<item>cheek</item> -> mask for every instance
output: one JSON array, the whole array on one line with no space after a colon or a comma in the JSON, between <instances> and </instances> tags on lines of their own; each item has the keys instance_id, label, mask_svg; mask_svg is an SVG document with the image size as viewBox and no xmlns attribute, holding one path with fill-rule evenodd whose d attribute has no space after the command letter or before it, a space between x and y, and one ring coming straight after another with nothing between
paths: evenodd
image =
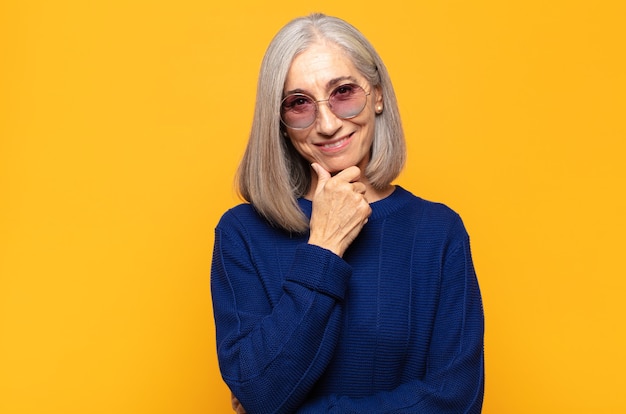
<instances>
[{"instance_id":1,"label":"cheek","mask_svg":"<svg viewBox=\"0 0 626 414\"><path fill-rule=\"evenodd\" d=\"M289 135L289 139L292 145L297 151L301 155L305 156L310 153L307 143L306 135L302 134L295 133L294 135L293 133Z\"/></svg>"},{"instance_id":2,"label":"cheek","mask_svg":"<svg viewBox=\"0 0 626 414\"><path fill-rule=\"evenodd\" d=\"M307 135L302 132L304 131L297 131L289 134L288 138L294 147L298 148L303 146L306 145L307 141Z\"/></svg>"}]
</instances>

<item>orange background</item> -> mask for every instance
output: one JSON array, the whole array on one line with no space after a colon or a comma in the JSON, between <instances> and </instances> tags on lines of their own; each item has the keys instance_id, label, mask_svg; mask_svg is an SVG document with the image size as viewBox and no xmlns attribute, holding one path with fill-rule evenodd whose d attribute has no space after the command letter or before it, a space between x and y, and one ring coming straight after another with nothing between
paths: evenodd
<instances>
[{"instance_id":1,"label":"orange background","mask_svg":"<svg viewBox=\"0 0 626 414\"><path fill-rule=\"evenodd\" d=\"M290 18L317 10L343 17L359 27L378 49L394 79L409 142L409 163L398 183L426 198L447 203L462 215L472 237L475 262L483 292L487 321L486 344L487 378L484 413L625 413L626 332L625 195L626 104L625 1L366 1L268 2L159 1L5 0L0 5L0 410L1 414L90 413L124 414L229 412L228 394L216 365L209 278L214 226L222 213L237 202L231 181L250 128L258 67L264 50L274 33Z\"/></svg>"}]
</instances>

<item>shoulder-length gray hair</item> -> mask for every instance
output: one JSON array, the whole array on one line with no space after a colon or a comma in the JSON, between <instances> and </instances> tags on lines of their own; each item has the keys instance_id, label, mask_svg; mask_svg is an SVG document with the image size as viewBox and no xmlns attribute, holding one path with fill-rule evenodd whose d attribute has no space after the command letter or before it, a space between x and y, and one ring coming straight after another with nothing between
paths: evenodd
<instances>
[{"instance_id":1,"label":"shoulder-length gray hair","mask_svg":"<svg viewBox=\"0 0 626 414\"><path fill-rule=\"evenodd\" d=\"M334 43L345 51L357 69L368 81L372 87L380 86L383 95L384 111L376 117L371 159L365 171L366 176L375 188L382 189L389 185L401 172L406 158L405 140L395 95L388 72L380 57L368 40L355 27L340 19L320 14L314 14L292 20L279 31L270 43L263 59L258 80L255 110L249 141L237 173L238 190L241 197L252 204L258 212L273 225L290 232L301 233L308 230L308 221L298 206L297 199L307 192L311 183L311 169L309 163L298 153L289 140L281 132L280 108L286 76L294 57L321 39Z\"/></svg>"}]
</instances>

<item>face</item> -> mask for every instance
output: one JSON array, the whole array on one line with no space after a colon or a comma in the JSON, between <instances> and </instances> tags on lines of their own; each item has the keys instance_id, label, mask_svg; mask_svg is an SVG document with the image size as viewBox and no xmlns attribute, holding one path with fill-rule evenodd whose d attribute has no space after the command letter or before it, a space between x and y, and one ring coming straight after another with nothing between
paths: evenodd
<instances>
[{"instance_id":1,"label":"face","mask_svg":"<svg viewBox=\"0 0 626 414\"><path fill-rule=\"evenodd\" d=\"M372 88L341 49L333 44L318 43L312 46L294 59L288 72L283 92L285 96L295 93L303 93L316 100L325 100L317 103L317 116L311 125L303 129L285 128L289 138L296 149L309 163L317 162L332 174L351 166L359 166L363 172L369 161L374 132L376 108L382 108L382 95L379 88ZM335 91L335 96L341 97L345 89L337 88L347 84L355 84L361 86L368 94L363 110L357 115L348 119L342 119L330 110L328 98ZM334 105L336 112L339 105Z\"/></svg>"}]
</instances>

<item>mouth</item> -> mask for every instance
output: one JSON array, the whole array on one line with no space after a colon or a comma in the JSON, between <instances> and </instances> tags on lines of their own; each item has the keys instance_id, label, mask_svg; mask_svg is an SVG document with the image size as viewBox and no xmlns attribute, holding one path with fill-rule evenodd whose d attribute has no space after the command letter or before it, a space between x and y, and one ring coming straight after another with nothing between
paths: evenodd
<instances>
[{"instance_id":1,"label":"mouth","mask_svg":"<svg viewBox=\"0 0 626 414\"><path fill-rule=\"evenodd\" d=\"M328 142L320 143L315 145L319 147L323 151L333 152L343 148L349 143L354 133L348 135L339 139Z\"/></svg>"}]
</instances>

